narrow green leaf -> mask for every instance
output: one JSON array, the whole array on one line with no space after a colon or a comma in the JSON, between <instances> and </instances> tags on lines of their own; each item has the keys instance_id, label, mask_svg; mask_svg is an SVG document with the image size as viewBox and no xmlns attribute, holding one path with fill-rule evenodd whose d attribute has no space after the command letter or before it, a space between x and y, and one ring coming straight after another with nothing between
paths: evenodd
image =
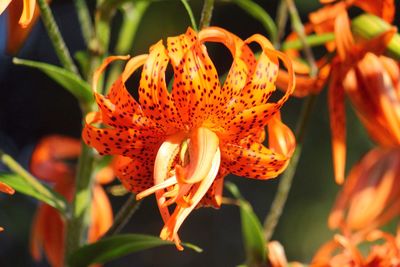
<instances>
[{"instance_id":1,"label":"narrow green leaf","mask_svg":"<svg viewBox=\"0 0 400 267\"><path fill-rule=\"evenodd\" d=\"M13 63L17 65L21 65L30 67L35 68L40 70L71 93L80 101L85 103L89 103L93 101L93 95L89 84L80 78L75 74L69 71L59 67L46 63L16 58L13 58Z\"/></svg>"},{"instance_id":2,"label":"narrow green leaf","mask_svg":"<svg viewBox=\"0 0 400 267\"><path fill-rule=\"evenodd\" d=\"M266 11L260 6L256 3L250 0L230 0L237 5L260 22L264 27L269 34L271 40L274 44L277 40L278 31L274 21Z\"/></svg>"},{"instance_id":3,"label":"narrow green leaf","mask_svg":"<svg viewBox=\"0 0 400 267\"><path fill-rule=\"evenodd\" d=\"M129 254L132 253L160 246L169 245L174 245L174 242L162 240L158 237L139 234L124 234L122 235L117 235L104 239L92 244L84 246L73 253L70 257L68 262L71 267L82 267L97 263L102 264ZM191 244L187 244L183 243L182 245L192 249L198 252L202 252L201 248Z\"/></svg>"},{"instance_id":4,"label":"narrow green leaf","mask_svg":"<svg viewBox=\"0 0 400 267\"><path fill-rule=\"evenodd\" d=\"M240 210L242 229L243 240L246 253L246 265L251 266L266 266L266 256L267 252L263 235L262 225L254 212L249 202L246 201L241 195L239 190L236 185L230 182L226 182L225 187L230 191L232 195L238 199L239 206Z\"/></svg>"},{"instance_id":5,"label":"narrow green leaf","mask_svg":"<svg viewBox=\"0 0 400 267\"><path fill-rule=\"evenodd\" d=\"M192 26L192 28L196 31L198 31L198 29L193 13L191 8L188 2L186 1L188 0L181 0L181 1L185 8L187 12L191 22Z\"/></svg>"},{"instance_id":6,"label":"narrow green leaf","mask_svg":"<svg viewBox=\"0 0 400 267\"><path fill-rule=\"evenodd\" d=\"M40 190L37 189L38 187L29 183L29 181L20 176L16 174L6 173L2 172L4 173L0 173L0 181L10 186L20 193L30 196L51 206L57 209L65 215L67 208L67 203L64 197L54 191L46 185L41 184Z\"/></svg>"},{"instance_id":7,"label":"narrow green leaf","mask_svg":"<svg viewBox=\"0 0 400 267\"><path fill-rule=\"evenodd\" d=\"M352 30L355 35L365 39L370 39L379 35L390 29L390 28L395 26L393 26L388 23L380 18L371 14L362 14L352 20L351 27L352 25ZM386 53L388 56L400 61L400 35L396 33L390 42L387 48Z\"/></svg>"}]
</instances>

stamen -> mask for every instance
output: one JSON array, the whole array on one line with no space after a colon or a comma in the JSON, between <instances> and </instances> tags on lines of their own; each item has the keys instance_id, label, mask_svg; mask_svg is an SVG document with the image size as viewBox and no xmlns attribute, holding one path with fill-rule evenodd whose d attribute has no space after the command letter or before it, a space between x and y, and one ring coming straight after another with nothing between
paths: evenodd
<instances>
[{"instance_id":1,"label":"stamen","mask_svg":"<svg viewBox=\"0 0 400 267\"><path fill-rule=\"evenodd\" d=\"M139 200L158 191L166 188L176 184L177 182L176 176L172 176L174 177L169 178L163 182L156 185L143 191L136 195L136 199Z\"/></svg>"}]
</instances>

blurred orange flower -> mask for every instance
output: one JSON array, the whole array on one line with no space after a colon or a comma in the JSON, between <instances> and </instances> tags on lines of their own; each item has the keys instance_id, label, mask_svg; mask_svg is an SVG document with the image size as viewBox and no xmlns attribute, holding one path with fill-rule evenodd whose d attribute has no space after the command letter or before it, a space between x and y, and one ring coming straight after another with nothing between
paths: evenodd
<instances>
[{"instance_id":1,"label":"blurred orange flower","mask_svg":"<svg viewBox=\"0 0 400 267\"><path fill-rule=\"evenodd\" d=\"M298 262L290 262L290 266L289 264L286 257L284 248L283 247L278 241L270 241L267 246L268 255L267 256L269 265L267 266L276 267L285 267L289 266L294 267L303 267L304 265Z\"/></svg>"},{"instance_id":2,"label":"blurred orange flower","mask_svg":"<svg viewBox=\"0 0 400 267\"><path fill-rule=\"evenodd\" d=\"M80 153L81 147L80 141L76 139L64 136L57 135L53 135L44 138L40 141L33 152L30 167L31 172L37 177L43 180L54 183L54 190L62 195L70 202L73 196L75 172L76 164L72 161L76 161ZM32 227L31 234L31 252L35 260L40 260L42 250L43 250L51 266L64 266L64 243L65 221L55 209L45 204L41 204L36 213ZM113 218L112 209L107 196L100 184L100 181L109 182L113 178L115 174L107 172L106 177L103 175L97 177L93 192L93 197L91 209L91 222L88 234L88 242L94 242L103 234L108 230L112 223Z\"/></svg>"},{"instance_id":3,"label":"blurred orange flower","mask_svg":"<svg viewBox=\"0 0 400 267\"><path fill-rule=\"evenodd\" d=\"M315 255L309 267L396 267L400 266L400 234L397 233L396 237L388 233L383 232L379 230L375 230L368 235L365 240L354 240L351 238L339 234L335 235L333 240L329 241L322 246L320 248ZM369 251L365 257L359 248L360 244L369 246ZM380 241L380 244L375 241Z\"/></svg>"},{"instance_id":4,"label":"blurred orange flower","mask_svg":"<svg viewBox=\"0 0 400 267\"><path fill-rule=\"evenodd\" d=\"M175 241L178 249L182 249L177 232L185 219L196 206L220 207L223 184L223 178L229 173L256 179L269 179L275 177L285 169L292 154L295 146L294 136L289 128L281 122L279 110L294 89L292 65L287 56L275 50L268 40L257 34L244 41L226 30L214 27L210 27L197 33L189 28L185 34L168 38L166 48L161 41L150 47L150 55L140 55L129 60L124 71L113 85L109 94L104 96L96 92L96 84L99 76L110 62L116 59L127 59L127 57L109 57L96 73L94 79L95 98L100 108L100 112L89 114L86 118L86 125L83 132L83 138L87 144L96 148L100 154L122 155L117 175L128 189L138 194L138 200L155 192L159 209L165 225L160 234L161 238ZM223 86L220 86L218 75L213 63L207 53L204 42L214 42L221 43L229 49L233 57L233 63ZM289 87L284 96L275 103L267 102L274 90L279 67L279 58L283 61L290 74ZM128 92L124 84L132 73L142 65L138 103ZM174 72L172 92L168 91L166 83L166 69L170 62ZM262 47L262 52L257 61L248 45L254 41ZM263 145L266 124L268 126L269 148ZM172 215L167 207L175 203L176 207Z\"/></svg>"},{"instance_id":5,"label":"blurred orange flower","mask_svg":"<svg viewBox=\"0 0 400 267\"><path fill-rule=\"evenodd\" d=\"M390 23L394 20L395 4L393 0L345 0L341 1L329 0L321 0L320 2L327 5L309 14L309 22L305 26L305 30L307 34L316 33L316 34L335 33L336 40L326 43L326 47L329 52L336 52L341 61L344 61L350 52L348 48L352 46L354 42L350 27L350 21L348 15L347 10L353 6L360 8L365 11L376 15ZM322 89L330 76L331 67L329 61L330 55L325 56L317 61L318 71L316 77L310 77L310 67L302 61L299 51L294 49L285 51L291 58L295 62L293 66L296 73L296 89L292 95L302 97L312 94L319 93ZM282 74L277 81L277 87L284 88L287 83L286 72L281 69ZM297 33L291 33L286 40L291 41L298 39Z\"/></svg>"},{"instance_id":6,"label":"blurred orange flower","mask_svg":"<svg viewBox=\"0 0 400 267\"><path fill-rule=\"evenodd\" d=\"M2 0L0 3L0 16L8 6L8 22L7 45L7 52L13 54L17 53L23 43L27 37L39 15L39 11L36 5L36 0Z\"/></svg>"},{"instance_id":7,"label":"blurred orange flower","mask_svg":"<svg viewBox=\"0 0 400 267\"><path fill-rule=\"evenodd\" d=\"M368 53L359 62L356 66L347 73L343 82L343 87L350 99L352 104L356 111L358 116L373 140L377 142L380 146L389 147L395 147L400 145L400 71L398 63L392 59L382 56L378 56L372 53Z\"/></svg>"},{"instance_id":8,"label":"blurred orange flower","mask_svg":"<svg viewBox=\"0 0 400 267\"><path fill-rule=\"evenodd\" d=\"M383 115L379 113L387 114L381 110L392 110L390 119L393 119L393 110L396 110L398 103L392 102L386 100L394 97L390 96L396 92L391 92L388 89L389 84L384 84L391 81L378 80L387 75L384 68L376 67L376 60L373 62L375 66L370 66L365 62L371 62L384 52L389 42L397 30L393 28L379 36L367 41L342 46L347 51L345 60L343 61L337 56L332 63L331 79L328 91L328 99L332 140L332 149L335 179L337 183L341 184L344 180L346 153L346 122L345 105L344 101L345 93L349 93L350 97L354 99L359 106L363 105L372 111L374 116L380 116L379 118L371 117L369 121L376 121L381 119ZM398 127L398 122L394 121L387 121L390 125L383 126L388 128ZM368 91L372 92L371 87L375 94L374 98L367 99ZM385 101L386 106L379 111L379 101ZM362 83L369 82L367 78L376 83L373 87ZM375 107L368 107L369 103L374 103ZM359 101L370 101L364 104ZM378 92L379 97L375 96ZM359 98L363 95L362 100Z\"/></svg>"},{"instance_id":9,"label":"blurred orange flower","mask_svg":"<svg viewBox=\"0 0 400 267\"><path fill-rule=\"evenodd\" d=\"M372 230L382 225L400 213L400 179L400 148L394 149L375 148L368 153L360 162L353 167L344 185L343 189L339 194L328 220L330 228L340 228L343 233L349 234L359 230L361 234L366 234Z\"/></svg>"}]
</instances>

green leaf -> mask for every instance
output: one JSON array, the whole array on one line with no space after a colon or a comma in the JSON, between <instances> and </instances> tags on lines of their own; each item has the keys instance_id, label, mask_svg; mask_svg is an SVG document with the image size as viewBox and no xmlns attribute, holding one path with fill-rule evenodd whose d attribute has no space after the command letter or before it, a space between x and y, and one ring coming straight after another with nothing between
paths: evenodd
<instances>
[{"instance_id":1,"label":"green leaf","mask_svg":"<svg viewBox=\"0 0 400 267\"><path fill-rule=\"evenodd\" d=\"M117 235L103 239L95 243L88 245L86 245L74 252L69 258L68 262L71 267L82 267L97 263L102 264L129 254L140 251L160 246L169 245L174 245L173 242L163 240L158 237L139 234L125 234L121 235ZM183 244L185 246L199 252L203 251L198 247L191 244Z\"/></svg>"},{"instance_id":2,"label":"green leaf","mask_svg":"<svg viewBox=\"0 0 400 267\"><path fill-rule=\"evenodd\" d=\"M352 25L352 30L355 35L365 39L370 39L379 35L390 29L393 26L388 23L380 18L371 14L362 14L352 20L351 27ZM400 34L395 34L391 41L390 41L386 51L386 55L400 61Z\"/></svg>"},{"instance_id":3,"label":"green leaf","mask_svg":"<svg viewBox=\"0 0 400 267\"><path fill-rule=\"evenodd\" d=\"M16 58L13 58L13 63L17 65L21 65L30 67L35 68L40 70L71 93L80 101L86 103L91 103L93 100L93 95L89 84L80 78L74 73L59 67L46 63Z\"/></svg>"},{"instance_id":4,"label":"green leaf","mask_svg":"<svg viewBox=\"0 0 400 267\"><path fill-rule=\"evenodd\" d=\"M18 192L35 198L55 208L65 214L67 210L67 203L64 197L57 193L47 186L40 183L36 180L37 183L31 184L29 180L25 179L19 175L10 173L6 173L2 172L0 175L0 181L10 186Z\"/></svg>"},{"instance_id":5,"label":"green leaf","mask_svg":"<svg viewBox=\"0 0 400 267\"><path fill-rule=\"evenodd\" d=\"M246 266L266 266L266 256L267 252L263 235L263 232L261 224L253 210L249 202L246 201L241 195L239 190L236 185L230 182L226 182L225 186L238 201L240 210L242 229L243 240L246 253Z\"/></svg>"}]
</instances>

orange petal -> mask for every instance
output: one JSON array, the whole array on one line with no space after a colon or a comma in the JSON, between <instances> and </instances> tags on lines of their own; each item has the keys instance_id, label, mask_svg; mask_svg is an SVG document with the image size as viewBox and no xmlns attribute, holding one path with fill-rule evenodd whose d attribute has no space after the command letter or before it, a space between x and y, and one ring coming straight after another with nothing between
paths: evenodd
<instances>
[{"instance_id":1,"label":"orange petal","mask_svg":"<svg viewBox=\"0 0 400 267\"><path fill-rule=\"evenodd\" d=\"M167 129L182 128L180 119L178 115L178 112L167 89L165 77L165 73L169 62L169 59L165 48L161 41L151 47L150 52L142 71L139 90L139 95L141 106L146 116L160 124Z\"/></svg>"},{"instance_id":2,"label":"orange petal","mask_svg":"<svg viewBox=\"0 0 400 267\"><path fill-rule=\"evenodd\" d=\"M112 208L106 193L100 185L96 184L93 190L93 196L91 210L91 222L88 231L88 242L90 243L95 241L105 233L111 226L113 222L113 215Z\"/></svg>"},{"instance_id":3,"label":"orange petal","mask_svg":"<svg viewBox=\"0 0 400 267\"><path fill-rule=\"evenodd\" d=\"M346 129L344 95L344 90L342 84L342 79L337 72L332 73L331 81L328 92L328 98L330 121L331 130L332 138L332 152L334 172L335 180L338 184L342 184L344 180L345 171L346 151Z\"/></svg>"},{"instance_id":4,"label":"orange petal","mask_svg":"<svg viewBox=\"0 0 400 267\"><path fill-rule=\"evenodd\" d=\"M286 156L291 157L294 151L296 144L295 136L291 130L286 125L282 123L280 116L280 112L277 112L271 120L268 125L269 146L271 150Z\"/></svg>"},{"instance_id":5,"label":"orange petal","mask_svg":"<svg viewBox=\"0 0 400 267\"><path fill-rule=\"evenodd\" d=\"M75 173L75 169L68 165L65 160L77 159L81 150L81 144L79 140L70 137L59 135L51 135L41 139L32 154L30 165L30 171L38 178L49 181L56 181L64 179L71 179Z\"/></svg>"},{"instance_id":6,"label":"orange petal","mask_svg":"<svg viewBox=\"0 0 400 267\"><path fill-rule=\"evenodd\" d=\"M35 260L39 261L41 258L41 249L45 254L47 259L51 266L58 267L62 267L64 264L64 224L59 215L58 212L51 207L46 205L41 205L37 212L36 217L31 233L31 252Z\"/></svg>"},{"instance_id":7,"label":"orange petal","mask_svg":"<svg viewBox=\"0 0 400 267\"><path fill-rule=\"evenodd\" d=\"M221 28L215 27L209 27L199 32L199 40L203 42L215 42L220 43L227 47L230 50L233 60L231 67L221 90L221 95L216 97L222 100L220 107L215 114L211 113L210 116L217 121L222 122L229 120L234 117L237 112L238 106L235 105L237 101L231 101L241 93L254 69L256 62L253 52L245 42L235 35ZM226 111L230 109L230 113Z\"/></svg>"},{"instance_id":8,"label":"orange petal","mask_svg":"<svg viewBox=\"0 0 400 267\"><path fill-rule=\"evenodd\" d=\"M183 123L188 125L190 128L197 127L206 119L220 108L222 102L218 75L213 63L209 57L206 48L198 40L195 32L189 28L186 34L179 36L182 40L168 38L168 51L174 70L174 79L172 92L172 96ZM179 49L181 52L174 52Z\"/></svg>"},{"instance_id":9,"label":"orange petal","mask_svg":"<svg viewBox=\"0 0 400 267\"><path fill-rule=\"evenodd\" d=\"M43 212L44 212L42 204L36 212L34 216L31 228L30 239L30 252L32 256L35 261L40 261L42 257L42 250L44 239L43 241L44 235L44 228L43 228L45 221L44 223L45 218Z\"/></svg>"},{"instance_id":10,"label":"orange petal","mask_svg":"<svg viewBox=\"0 0 400 267\"><path fill-rule=\"evenodd\" d=\"M271 150L258 143L254 143L249 147L244 147L232 144L225 144L222 146L222 155L224 162L224 167L226 167L230 173L240 176L257 179L268 179L273 178L280 174L284 170L287 165L289 158L274 152Z\"/></svg>"},{"instance_id":11,"label":"orange petal","mask_svg":"<svg viewBox=\"0 0 400 267\"><path fill-rule=\"evenodd\" d=\"M179 165L175 165L176 176L179 183L189 184L193 184L198 182L204 179L207 175L212 165L213 161L213 155L215 155L219 145L219 139L217 135L213 132L205 128L200 127L192 132L190 137L189 150L190 163L183 167Z\"/></svg>"},{"instance_id":12,"label":"orange petal","mask_svg":"<svg viewBox=\"0 0 400 267\"><path fill-rule=\"evenodd\" d=\"M400 100L396 94L396 90L393 85L388 74L385 71L383 66L379 60L379 58L373 54L369 53L364 58L357 66L357 70L356 72L358 79L362 81L364 86L363 88L369 95L374 102L374 106L378 108L381 113L384 117L385 121L384 125L391 131L393 138L393 144L400 144Z\"/></svg>"},{"instance_id":13,"label":"orange petal","mask_svg":"<svg viewBox=\"0 0 400 267\"><path fill-rule=\"evenodd\" d=\"M288 86L283 97L282 97L275 103L269 103L253 107L242 111L237 114L235 118L228 122L227 129L228 136L223 138L229 138L236 142L241 139L248 135L250 130L258 129L262 128L267 124L270 119L281 107L285 103L288 98L293 92L295 84L295 78L293 68L291 64L288 56L280 52L267 49L263 51L267 53L267 54L271 54L281 59L284 63L289 72L290 78L288 82ZM254 40L264 45L261 46L265 47L269 43L263 44L264 40L263 38L256 36L252 36L254 37L247 40L250 42Z\"/></svg>"},{"instance_id":14,"label":"orange petal","mask_svg":"<svg viewBox=\"0 0 400 267\"><path fill-rule=\"evenodd\" d=\"M394 18L396 8L395 7L395 1L393 0L357 0L353 3L357 6L368 12L380 17L387 21L388 23L392 23Z\"/></svg>"},{"instance_id":15,"label":"orange petal","mask_svg":"<svg viewBox=\"0 0 400 267\"><path fill-rule=\"evenodd\" d=\"M209 207L218 208L221 206L222 200L222 196L224 184L224 178L228 173L228 172L225 168L221 166L219 171L213 183L204 196L198 206L199 207Z\"/></svg>"},{"instance_id":16,"label":"orange petal","mask_svg":"<svg viewBox=\"0 0 400 267\"><path fill-rule=\"evenodd\" d=\"M0 182L0 192L6 193L11 195L15 193L15 190L13 188L2 182Z\"/></svg>"},{"instance_id":17,"label":"orange petal","mask_svg":"<svg viewBox=\"0 0 400 267\"><path fill-rule=\"evenodd\" d=\"M343 10L342 11L338 13L335 19L334 29L335 33L336 39L337 52L341 60L344 61L345 60L347 55L351 50L354 44L354 40L351 31L350 24L350 20L348 16L347 11Z\"/></svg>"},{"instance_id":18,"label":"orange petal","mask_svg":"<svg viewBox=\"0 0 400 267\"><path fill-rule=\"evenodd\" d=\"M274 267L286 267L288 264L283 246L277 241L272 241L267 244L268 249L268 258L271 266Z\"/></svg>"},{"instance_id":19,"label":"orange petal","mask_svg":"<svg viewBox=\"0 0 400 267\"><path fill-rule=\"evenodd\" d=\"M111 56L106 58L98 69L94 72L92 82L92 88L94 92L97 92L97 85L99 81L101 75L105 70L109 64L116 60L125 60L129 59L129 56Z\"/></svg>"},{"instance_id":20,"label":"orange petal","mask_svg":"<svg viewBox=\"0 0 400 267\"><path fill-rule=\"evenodd\" d=\"M32 16L31 21L23 27L18 24L20 20L21 16L21 12L23 1L17 0L19 1L13 1L10 5L8 11L8 22L7 45L7 52L11 54L16 54L19 50L31 31L31 30L34 25L40 14L39 9L34 7L34 12ZM29 1L34 4L35 4L35 1ZM7 0L4 2L8 2Z\"/></svg>"},{"instance_id":21,"label":"orange petal","mask_svg":"<svg viewBox=\"0 0 400 267\"><path fill-rule=\"evenodd\" d=\"M30 22L31 24L31 21L33 17L35 9L36 1L34 0L22 0L23 2L23 8L22 13L20 18L19 23L22 27L27 27Z\"/></svg>"},{"instance_id":22,"label":"orange petal","mask_svg":"<svg viewBox=\"0 0 400 267\"><path fill-rule=\"evenodd\" d=\"M130 156L134 159L141 150L145 151L145 148L149 146L153 146L159 143L159 136L150 131L131 129L126 129L98 128L92 125L101 122L101 115L98 113L91 113L86 116L86 124L82 134L83 140L90 146L94 147L102 155L110 154L111 155L117 155Z\"/></svg>"},{"instance_id":23,"label":"orange petal","mask_svg":"<svg viewBox=\"0 0 400 267\"><path fill-rule=\"evenodd\" d=\"M153 163L155 159L156 151L156 147L153 148L148 148L142 151L142 154L138 153L137 152L137 156L132 159L127 157L118 156L117 161L117 165L116 174L122 183L128 190L138 193L149 188L153 185Z\"/></svg>"}]
</instances>

